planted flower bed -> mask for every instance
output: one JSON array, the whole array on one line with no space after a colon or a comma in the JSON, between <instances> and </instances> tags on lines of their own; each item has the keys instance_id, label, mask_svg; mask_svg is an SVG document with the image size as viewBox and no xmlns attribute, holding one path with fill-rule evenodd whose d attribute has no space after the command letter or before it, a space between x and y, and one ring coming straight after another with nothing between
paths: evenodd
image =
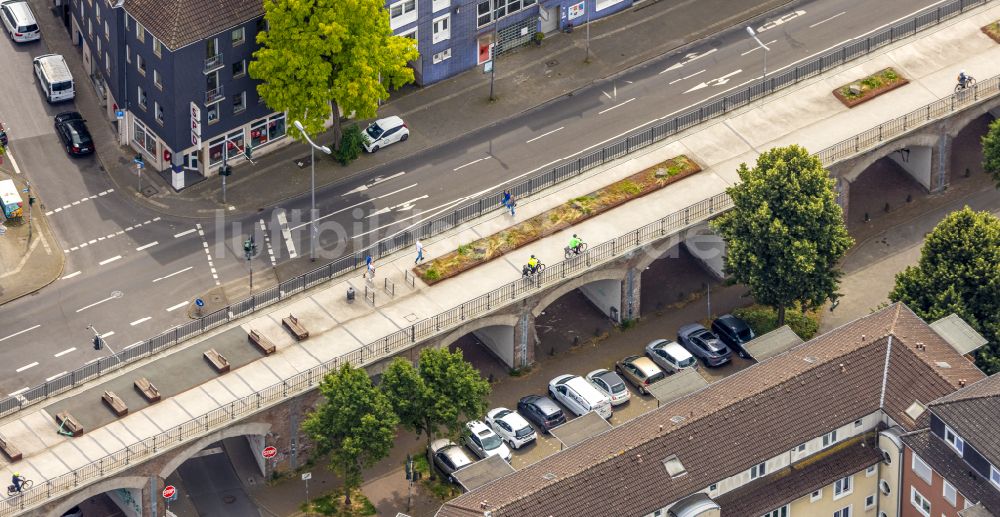
<instances>
[{"instance_id":1,"label":"planted flower bed","mask_svg":"<svg viewBox=\"0 0 1000 517\"><path fill-rule=\"evenodd\" d=\"M557 232L632 200L643 196L700 171L700 166L683 154L650 167L640 172L587 195L581 196L493 235L459 246L457 250L413 268L414 273L427 283L431 284L457 275L467 270L501 256L520 247Z\"/></svg>"},{"instance_id":2,"label":"planted flower bed","mask_svg":"<svg viewBox=\"0 0 1000 517\"><path fill-rule=\"evenodd\" d=\"M981 28L982 32L983 32L996 42L1000 44L1000 21L995 21Z\"/></svg>"},{"instance_id":3,"label":"planted flower bed","mask_svg":"<svg viewBox=\"0 0 1000 517\"><path fill-rule=\"evenodd\" d=\"M842 86L833 91L834 96L846 106L850 108L909 83L908 81L892 68L890 67L862 79Z\"/></svg>"}]
</instances>

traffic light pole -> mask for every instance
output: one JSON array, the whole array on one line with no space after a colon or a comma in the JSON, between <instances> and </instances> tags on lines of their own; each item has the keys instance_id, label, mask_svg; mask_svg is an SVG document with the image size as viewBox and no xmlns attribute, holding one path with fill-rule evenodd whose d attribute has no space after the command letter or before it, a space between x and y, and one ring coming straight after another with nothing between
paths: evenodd
<instances>
[{"instance_id":1,"label":"traffic light pole","mask_svg":"<svg viewBox=\"0 0 1000 517\"><path fill-rule=\"evenodd\" d=\"M256 255L257 249L254 238L254 235L251 233L250 237L244 241L244 249L245 257L248 262L250 270L250 293L252 297L252 286L253 288L252 279L253 272L252 263L252 258Z\"/></svg>"},{"instance_id":2,"label":"traffic light pole","mask_svg":"<svg viewBox=\"0 0 1000 517\"><path fill-rule=\"evenodd\" d=\"M116 359L120 365L121 361L122 362L120 357L118 355L108 344L101 335L92 324L87 327L94 333L93 344L95 350L100 350L103 346L107 346L108 349Z\"/></svg>"}]
</instances>

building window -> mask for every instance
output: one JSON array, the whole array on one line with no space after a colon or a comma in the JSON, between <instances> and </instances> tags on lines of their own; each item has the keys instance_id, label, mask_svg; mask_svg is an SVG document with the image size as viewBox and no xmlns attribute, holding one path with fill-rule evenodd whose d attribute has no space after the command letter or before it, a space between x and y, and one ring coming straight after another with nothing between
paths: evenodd
<instances>
[{"instance_id":1,"label":"building window","mask_svg":"<svg viewBox=\"0 0 1000 517\"><path fill-rule=\"evenodd\" d=\"M946 501L953 506L957 506L957 492L954 486L947 481L948 480L943 480L943 496Z\"/></svg>"},{"instance_id":2,"label":"building window","mask_svg":"<svg viewBox=\"0 0 1000 517\"><path fill-rule=\"evenodd\" d=\"M761 517L788 517L788 504L779 508L766 513Z\"/></svg>"},{"instance_id":3,"label":"building window","mask_svg":"<svg viewBox=\"0 0 1000 517\"><path fill-rule=\"evenodd\" d=\"M143 27L136 20L136 37L138 41L143 42L144 42L145 38L145 31Z\"/></svg>"},{"instance_id":4,"label":"building window","mask_svg":"<svg viewBox=\"0 0 1000 517\"><path fill-rule=\"evenodd\" d=\"M708 487L709 492L715 492L719 489L718 488L717 484L713 484Z\"/></svg>"},{"instance_id":5,"label":"building window","mask_svg":"<svg viewBox=\"0 0 1000 517\"><path fill-rule=\"evenodd\" d=\"M104 35L105 39L109 39L109 25L107 21L105 21L104 24Z\"/></svg>"},{"instance_id":6,"label":"building window","mask_svg":"<svg viewBox=\"0 0 1000 517\"><path fill-rule=\"evenodd\" d=\"M246 73L246 60L241 60L236 62L232 66L232 75L234 79L244 76Z\"/></svg>"},{"instance_id":7,"label":"building window","mask_svg":"<svg viewBox=\"0 0 1000 517\"><path fill-rule=\"evenodd\" d=\"M124 28L127 32L129 30L130 26L129 19L130 21L130 17L127 13L124 18Z\"/></svg>"},{"instance_id":8,"label":"building window","mask_svg":"<svg viewBox=\"0 0 1000 517\"><path fill-rule=\"evenodd\" d=\"M237 95L233 97L233 113L235 114L240 113L246 109L246 92L242 91Z\"/></svg>"},{"instance_id":9,"label":"building window","mask_svg":"<svg viewBox=\"0 0 1000 517\"><path fill-rule=\"evenodd\" d=\"M803 444L798 445L796 450L800 453L805 452L807 448L807 444L805 443L801 443Z\"/></svg>"},{"instance_id":10,"label":"building window","mask_svg":"<svg viewBox=\"0 0 1000 517\"><path fill-rule=\"evenodd\" d=\"M931 484L932 480L932 471L929 465L920 458L917 454L913 453L912 456L912 463L911 470L927 484Z\"/></svg>"},{"instance_id":11,"label":"building window","mask_svg":"<svg viewBox=\"0 0 1000 517\"><path fill-rule=\"evenodd\" d=\"M435 64L439 63L448 59L451 57L451 50L450 48L435 54L432 57L432 62Z\"/></svg>"},{"instance_id":12,"label":"building window","mask_svg":"<svg viewBox=\"0 0 1000 517\"><path fill-rule=\"evenodd\" d=\"M507 15L513 14L536 4L536 0L480 0L477 5L477 27L482 27Z\"/></svg>"},{"instance_id":13,"label":"building window","mask_svg":"<svg viewBox=\"0 0 1000 517\"><path fill-rule=\"evenodd\" d=\"M415 41L418 41L418 29L419 28L415 27L407 31L399 34L398 36L402 37L409 38Z\"/></svg>"},{"instance_id":14,"label":"building window","mask_svg":"<svg viewBox=\"0 0 1000 517\"><path fill-rule=\"evenodd\" d=\"M445 40L450 39L450 14L445 15L433 20L432 31L432 43L437 43Z\"/></svg>"},{"instance_id":15,"label":"building window","mask_svg":"<svg viewBox=\"0 0 1000 517\"><path fill-rule=\"evenodd\" d=\"M810 496L810 502L814 502L823 498L823 492L822 488L817 490L812 492Z\"/></svg>"},{"instance_id":16,"label":"building window","mask_svg":"<svg viewBox=\"0 0 1000 517\"><path fill-rule=\"evenodd\" d=\"M869 477L874 476L877 470L877 465L872 465L868 467L867 466L865 473L866 477Z\"/></svg>"},{"instance_id":17,"label":"building window","mask_svg":"<svg viewBox=\"0 0 1000 517\"><path fill-rule=\"evenodd\" d=\"M126 43L125 56L126 62L131 63L131 57L130 46Z\"/></svg>"},{"instance_id":18,"label":"building window","mask_svg":"<svg viewBox=\"0 0 1000 517\"><path fill-rule=\"evenodd\" d=\"M137 69L141 75L146 75L146 63L144 59L141 54L137 53L136 58Z\"/></svg>"},{"instance_id":19,"label":"building window","mask_svg":"<svg viewBox=\"0 0 1000 517\"><path fill-rule=\"evenodd\" d=\"M227 147L228 149L228 159L231 160L238 157L244 153L243 149L245 145L244 136L244 131L242 128L230 133L226 137L228 141Z\"/></svg>"},{"instance_id":20,"label":"building window","mask_svg":"<svg viewBox=\"0 0 1000 517\"><path fill-rule=\"evenodd\" d=\"M765 475L766 471L766 463L763 462L750 468L750 479L752 480L756 479Z\"/></svg>"},{"instance_id":21,"label":"building window","mask_svg":"<svg viewBox=\"0 0 1000 517\"><path fill-rule=\"evenodd\" d=\"M162 125L164 124L164 112L162 106L158 102L154 101L154 115L157 122Z\"/></svg>"},{"instance_id":22,"label":"building window","mask_svg":"<svg viewBox=\"0 0 1000 517\"><path fill-rule=\"evenodd\" d=\"M834 484L834 500L844 497L848 495L852 492L852 476L849 476L836 480Z\"/></svg>"},{"instance_id":23,"label":"building window","mask_svg":"<svg viewBox=\"0 0 1000 517\"><path fill-rule=\"evenodd\" d=\"M874 509L876 496L873 493L872 495L866 496L865 503L865 509L867 510Z\"/></svg>"},{"instance_id":24,"label":"building window","mask_svg":"<svg viewBox=\"0 0 1000 517\"><path fill-rule=\"evenodd\" d=\"M138 102L141 108L146 109L147 107L147 96L145 91L142 86L137 86L137 94Z\"/></svg>"},{"instance_id":25,"label":"building window","mask_svg":"<svg viewBox=\"0 0 1000 517\"><path fill-rule=\"evenodd\" d=\"M854 421L854 428L857 429L862 427L863 423L864 422L860 419Z\"/></svg>"},{"instance_id":26,"label":"building window","mask_svg":"<svg viewBox=\"0 0 1000 517\"><path fill-rule=\"evenodd\" d=\"M930 517L931 507L931 503L918 492L915 487L911 487L911 503L920 513L926 517Z\"/></svg>"},{"instance_id":27,"label":"building window","mask_svg":"<svg viewBox=\"0 0 1000 517\"><path fill-rule=\"evenodd\" d=\"M218 122L219 118L219 107L220 103L217 102L210 105L206 106L206 118L208 124L212 124Z\"/></svg>"},{"instance_id":28,"label":"building window","mask_svg":"<svg viewBox=\"0 0 1000 517\"><path fill-rule=\"evenodd\" d=\"M109 55L106 51L105 54L105 61L106 71L110 73L110 62Z\"/></svg>"},{"instance_id":29,"label":"building window","mask_svg":"<svg viewBox=\"0 0 1000 517\"><path fill-rule=\"evenodd\" d=\"M223 137L217 138L209 143L209 166L213 166L221 163L224 144L228 148L227 159L230 160L239 156L243 153L244 141L244 132L242 128Z\"/></svg>"},{"instance_id":30,"label":"building window","mask_svg":"<svg viewBox=\"0 0 1000 517\"><path fill-rule=\"evenodd\" d=\"M285 121L285 113L280 113L259 121L251 125L250 132L250 142L253 149L269 143L285 136L286 132Z\"/></svg>"},{"instance_id":31,"label":"building window","mask_svg":"<svg viewBox=\"0 0 1000 517\"><path fill-rule=\"evenodd\" d=\"M1000 488L1000 469L991 465L990 476L991 482L999 488Z\"/></svg>"},{"instance_id":32,"label":"building window","mask_svg":"<svg viewBox=\"0 0 1000 517\"><path fill-rule=\"evenodd\" d=\"M151 156L156 156L156 137L148 131L144 124L136 118L133 117L133 141L142 149Z\"/></svg>"},{"instance_id":33,"label":"building window","mask_svg":"<svg viewBox=\"0 0 1000 517\"><path fill-rule=\"evenodd\" d=\"M163 89L161 77L157 70L153 69L153 77L154 85L161 90Z\"/></svg>"},{"instance_id":34,"label":"building window","mask_svg":"<svg viewBox=\"0 0 1000 517\"><path fill-rule=\"evenodd\" d=\"M97 54L100 54L102 51L102 44L101 39L96 39L96 46Z\"/></svg>"},{"instance_id":35,"label":"building window","mask_svg":"<svg viewBox=\"0 0 1000 517\"><path fill-rule=\"evenodd\" d=\"M851 517L851 512L852 506L848 506L834 512L832 517Z\"/></svg>"},{"instance_id":36,"label":"building window","mask_svg":"<svg viewBox=\"0 0 1000 517\"><path fill-rule=\"evenodd\" d=\"M160 41L156 37L152 37L152 46L153 52L157 57L161 57L162 51L162 45Z\"/></svg>"},{"instance_id":37,"label":"building window","mask_svg":"<svg viewBox=\"0 0 1000 517\"><path fill-rule=\"evenodd\" d=\"M957 452L961 455L964 451L964 440L948 426L945 426L945 430L944 435L945 441Z\"/></svg>"},{"instance_id":38,"label":"building window","mask_svg":"<svg viewBox=\"0 0 1000 517\"><path fill-rule=\"evenodd\" d=\"M245 34L245 28L241 27L231 31L231 36L232 46L237 46L242 44L246 41Z\"/></svg>"},{"instance_id":39,"label":"building window","mask_svg":"<svg viewBox=\"0 0 1000 517\"><path fill-rule=\"evenodd\" d=\"M87 23L88 29L88 35L91 36L93 35L92 22L92 20L88 19Z\"/></svg>"},{"instance_id":40,"label":"building window","mask_svg":"<svg viewBox=\"0 0 1000 517\"><path fill-rule=\"evenodd\" d=\"M451 0L432 0L432 13L435 13L447 8L450 7Z\"/></svg>"},{"instance_id":41,"label":"building window","mask_svg":"<svg viewBox=\"0 0 1000 517\"><path fill-rule=\"evenodd\" d=\"M101 21L101 12L100 3L98 2L95 6L95 16L99 24Z\"/></svg>"},{"instance_id":42,"label":"building window","mask_svg":"<svg viewBox=\"0 0 1000 517\"><path fill-rule=\"evenodd\" d=\"M835 430L822 436L822 442L824 448L836 442L837 440L837 431Z\"/></svg>"},{"instance_id":43,"label":"building window","mask_svg":"<svg viewBox=\"0 0 1000 517\"><path fill-rule=\"evenodd\" d=\"M390 18L390 27L394 30L417 20L417 0L401 0L389 6Z\"/></svg>"}]
</instances>

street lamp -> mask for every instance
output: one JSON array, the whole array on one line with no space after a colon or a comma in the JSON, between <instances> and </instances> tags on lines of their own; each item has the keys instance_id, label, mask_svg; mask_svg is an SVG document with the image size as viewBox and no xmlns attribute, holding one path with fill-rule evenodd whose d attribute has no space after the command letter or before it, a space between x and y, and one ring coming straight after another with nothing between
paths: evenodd
<instances>
[{"instance_id":1,"label":"street lamp","mask_svg":"<svg viewBox=\"0 0 1000 517\"><path fill-rule=\"evenodd\" d=\"M745 27L747 32L750 36L759 46L764 51L763 64L763 71L762 84L764 84L764 88L766 91L766 87L767 59L767 53L769 49L757 36L755 31L749 26ZM763 90L762 95L763 97Z\"/></svg>"},{"instance_id":2,"label":"street lamp","mask_svg":"<svg viewBox=\"0 0 1000 517\"><path fill-rule=\"evenodd\" d=\"M307 140L311 147L311 201L310 224L310 260L315 262L316 234L316 229L315 222L317 218L315 199L315 150L319 150L328 155L333 153L327 146L320 146L313 142L309 135L304 128L300 121L294 119L293 124Z\"/></svg>"},{"instance_id":3,"label":"street lamp","mask_svg":"<svg viewBox=\"0 0 1000 517\"><path fill-rule=\"evenodd\" d=\"M118 355L110 346L104 339L104 338L94 326L91 324L86 327L94 333L93 341L92 339L94 349L100 351L105 345L115 358L119 364L122 362Z\"/></svg>"}]
</instances>

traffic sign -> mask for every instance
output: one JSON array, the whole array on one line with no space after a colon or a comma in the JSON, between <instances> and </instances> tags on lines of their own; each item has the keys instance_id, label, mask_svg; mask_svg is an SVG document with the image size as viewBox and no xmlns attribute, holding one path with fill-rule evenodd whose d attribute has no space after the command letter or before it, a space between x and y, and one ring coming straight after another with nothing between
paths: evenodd
<instances>
[{"instance_id":1,"label":"traffic sign","mask_svg":"<svg viewBox=\"0 0 1000 517\"><path fill-rule=\"evenodd\" d=\"M125 116L125 112L122 110L116 110L115 113L116 118L119 119L119 120L124 118Z\"/></svg>"},{"instance_id":2,"label":"traffic sign","mask_svg":"<svg viewBox=\"0 0 1000 517\"><path fill-rule=\"evenodd\" d=\"M268 459L275 457L277 453L277 449L273 446L269 446L264 448L261 454L263 458Z\"/></svg>"},{"instance_id":3,"label":"traffic sign","mask_svg":"<svg viewBox=\"0 0 1000 517\"><path fill-rule=\"evenodd\" d=\"M201 298L197 298L195 301L195 305L198 307L202 307L206 304L204 302Z\"/></svg>"},{"instance_id":4,"label":"traffic sign","mask_svg":"<svg viewBox=\"0 0 1000 517\"><path fill-rule=\"evenodd\" d=\"M304 472L306 473L302 473L301 478L303 481L307 481L311 479L312 477L311 472Z\"/></svg>"},{"instance_id":5,"label":"traffic sign","mask_svg":"<svg viewBox=\"0 0 1000 517\"><path fill-rule=\"evenodd\" d=\"M163 498L170 499L174 497L176 493L176 488L172 485L168 485L163 489L162 494Z\"/></svg>"}]
</instances>

